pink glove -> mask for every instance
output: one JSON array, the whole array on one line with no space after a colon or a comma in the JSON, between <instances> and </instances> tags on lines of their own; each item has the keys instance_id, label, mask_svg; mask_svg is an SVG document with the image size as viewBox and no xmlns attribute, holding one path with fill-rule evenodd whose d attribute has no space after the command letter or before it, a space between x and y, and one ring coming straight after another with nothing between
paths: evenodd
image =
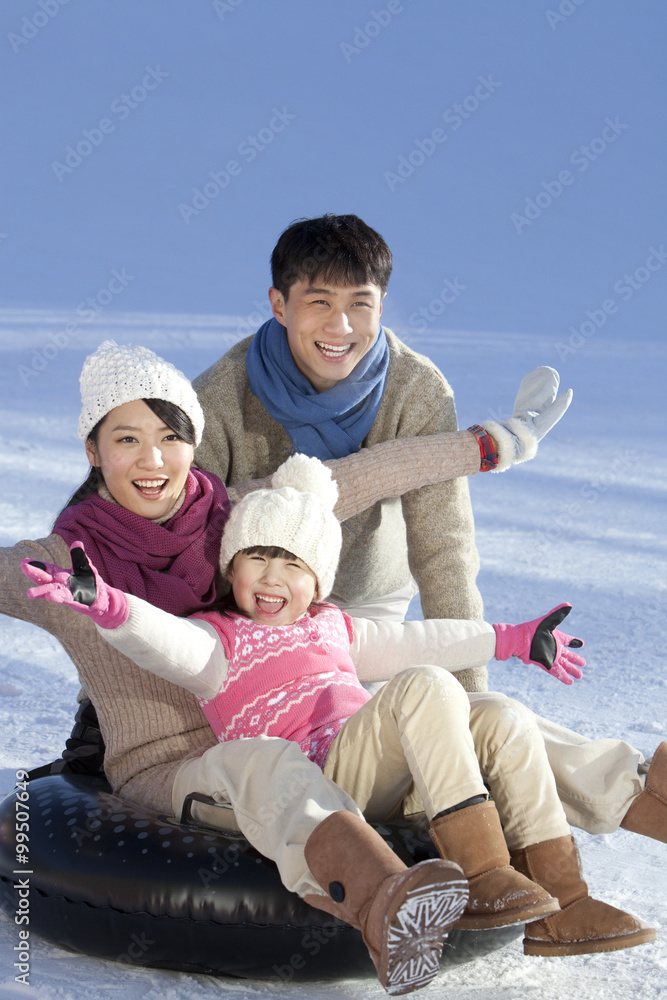
<instances>
[{"instance_id":1,"label":"pink glove","mask_svg":"<svg viewBox=\"0 0 667 1000\"><path fill-rule=\"evenodd\" d=\"M512 656L517 656L526 664L535 663L567 685L573 684L573 678L579 679L583 676L580 667L585 666L585 659L569 650L584 646L583 641L559 631L555 628L569 613L572 606L566 602L553 609L546 615L529 622L517 625L505 624L493 624L496 635L496 659L505 660Z\"/></svg>"},{"instance_id":2,"label":"pink glove","mask_svg":"<svg viewBox=\"0 0 667 1000\"><path fill-rule=\"evenodd\" d=\"M71 572L55 565L27 559L22 560L21 567L24 574L39 586L28 589L27 594L32 599L42 598L54 603L67 605L80 613L90 617L103 629L113 629L125 623L129 615L129 602L126 594L106 584L88 560L82 542L74 542L70 547L72 566Z\"/></svg>"}]
</instances>

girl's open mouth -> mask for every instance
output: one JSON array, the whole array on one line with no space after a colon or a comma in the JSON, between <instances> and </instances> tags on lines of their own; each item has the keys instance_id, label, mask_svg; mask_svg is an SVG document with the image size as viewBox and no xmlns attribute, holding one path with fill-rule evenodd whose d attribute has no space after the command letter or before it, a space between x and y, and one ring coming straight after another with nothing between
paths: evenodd
<instances>
[{"instance_id":1,"label":"girl's open mouth","mask_svg":"<svg viewBox=\"0 0 667 1000\"><path fill-rule=\"evenodd\" d=\"M133 485L144 497L158 497L163 493L169 480L167 479L143 479L133 481Z\"/></svg>"},{"instance_id":2,"label":"girl's open mouth","mask_svg":"<svg viewBox=\"0 0 667 1000\"><path fill-rule=\"evenodd\" d=\"M256 607L265 614L276 615L282 610L286 603L286 599L262 594L255 594L254 599Z\"/></svg>"}]
</instances>

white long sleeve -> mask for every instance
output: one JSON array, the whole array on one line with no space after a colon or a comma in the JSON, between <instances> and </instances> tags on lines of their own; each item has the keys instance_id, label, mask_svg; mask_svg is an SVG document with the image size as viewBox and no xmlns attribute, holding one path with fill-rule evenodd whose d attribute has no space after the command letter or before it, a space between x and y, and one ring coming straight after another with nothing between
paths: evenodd
<instances>
[{"instance_id":1,"label":"white long sleeve","mask_svg":"<svg viewBox=\"0 0 667 1000\"><path fill-rule=\"evenodd\" d=\"M143 668L190 691L197 696L208 700L218 694L227 675L228 663L221 641L212 625L199 619L179 618L129 594L130 612L127 622L115 629L103 629L97 626L98 631L109 644Z\"/></svg>"},{"instance_id":2,"label":"white long sleeve","mask_svg":"<svg viewBox=\"0 0 667 1000\"><path fill-rule=\"evenodd\" d=\"M350 651L359 679L363 682L387 680L409 667L424 665L440 666L452 672L484 665L495 655L496 637L492 626L486 622L475 620L430 619L425 621L383 622L353 618L354 639Z\"/></svg>"}]
</instances>

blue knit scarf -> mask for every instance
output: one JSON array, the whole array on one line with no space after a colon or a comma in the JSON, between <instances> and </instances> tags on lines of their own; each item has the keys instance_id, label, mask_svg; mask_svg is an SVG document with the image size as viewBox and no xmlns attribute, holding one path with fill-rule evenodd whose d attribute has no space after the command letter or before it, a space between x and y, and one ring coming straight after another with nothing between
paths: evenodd
<instances>
[{"instance_id":1,"label":"blue knit scarf","mask_svg":"<svg viewBox=\"0 0 667 1000\"><path fill-rule=\"evenodd\" d=\"M286 329L273 318L261 327L250 343L246 363L250 387L272 418L286 429L295 451L324 460L346 456L359 450L376 417L384 390L390 355L388 341L381 325L372 347L359 362L352 373L328 390L318 392L296 366L288 345Z\"/></svg>"}]
</instances>

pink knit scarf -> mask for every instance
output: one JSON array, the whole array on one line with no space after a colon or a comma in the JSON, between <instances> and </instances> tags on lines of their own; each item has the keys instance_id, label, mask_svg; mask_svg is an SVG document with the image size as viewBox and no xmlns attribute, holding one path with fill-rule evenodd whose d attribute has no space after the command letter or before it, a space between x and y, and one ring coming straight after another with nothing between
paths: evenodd
<instances>
[{"instance_id":1,"label":"pink knit scarf","mask_svg":"<svg viewBox=\"0 0 667 1000\"><path fill-rule=\"evenodd\" d=\"M66 508L57 519L53 530L69 544L78 540L83 542L88 555L106 582L180 617L210 605L216 597L216 579L221 535L229 514L230 506L226 490L220 479L210 473L193 468L187 476L185 500L179 510L165 523L157 524L95 494L79 504Z\"/></svg>"}]
</instances>

